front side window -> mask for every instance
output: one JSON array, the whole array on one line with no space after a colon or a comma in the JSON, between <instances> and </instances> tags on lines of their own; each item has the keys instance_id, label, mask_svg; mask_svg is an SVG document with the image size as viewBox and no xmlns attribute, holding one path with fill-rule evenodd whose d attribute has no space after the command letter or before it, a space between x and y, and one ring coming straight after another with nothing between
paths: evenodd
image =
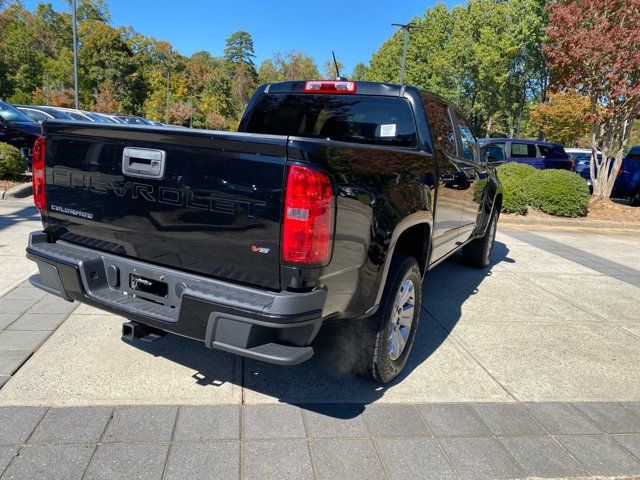
<instances>
[{"instance_id":1,"label":"front side window","mask_svg":"<svg viewBox=\"0 0 640 480\"><path fill-rule=\"evenodd\" d=\"M457 120L459 128L462 146L462 155L466 160L473 161L477 161L476 140L475 136L471 129L463 118L457 116Z\"/></svg>"},{"instance_id":2,"label":"front side window","mask_svg":"<svg viewBox=\"0 0 640 480\"><path fill-rule=\"evenodd\" d=\"M412 111L406 99L394 97L350 95L296 94L264 94L258 100L253 108L246 129L247 133L256 133L330 139L338 141L405 147L414 147L417 143L417 135Z\"/></svg>"},{"instance_id":3,"label":"front side window","mask_svg":"<svg viewBox=\"0 0 640 480\"><path fill-rule=\"evenodd\" d=\"M537 158L537 153L535 145L531 144L515 143L511 143L511 158Z\"/></svg>"}]
</instances>

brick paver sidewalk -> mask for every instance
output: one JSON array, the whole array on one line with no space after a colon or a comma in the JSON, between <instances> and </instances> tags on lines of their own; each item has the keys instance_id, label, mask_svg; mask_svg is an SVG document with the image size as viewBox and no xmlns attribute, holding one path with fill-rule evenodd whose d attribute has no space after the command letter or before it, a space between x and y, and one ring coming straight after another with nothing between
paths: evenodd
<instances>
[{"instance_id":1,"label":"brick paver sidewalk","mask_svg":"<svg viewBox=\"0 0 640 480\"><path fill-rule=\"evenodd\" d=\"M77 407L71 408L0 407L0 470L3 479L82 478L109 479L113 478L312 479L474 479L640 475L640 403L535 403L529 404L482 403L478 404L394 404L270 405Z\"/></svg>"}]
</instances>

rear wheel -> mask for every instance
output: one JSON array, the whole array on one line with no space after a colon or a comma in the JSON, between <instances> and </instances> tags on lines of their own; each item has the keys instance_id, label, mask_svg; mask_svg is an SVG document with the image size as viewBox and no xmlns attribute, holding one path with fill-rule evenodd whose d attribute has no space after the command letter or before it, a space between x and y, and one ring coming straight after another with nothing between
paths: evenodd
<instances>
[{"instance_id":1,"label":"rear wheel","mask_svg":"<svg viewBox=\"0 0 640 480\"><path fill-rule=\"evenodd\" d=\"M473 240L462 248L462 257L464 262L469 265L479 268L484 268L488 266L490 262L494 244L497 229L498 213L494 211L491 216L484 236Z\"/></svg>"},{"instance_id":2,"label":"rear wheel","mask_svg":"<svg viewBox=\"0 0 640 480\"><path fill-rule=\"evenodd\" d=\"M631 196L630 199L630 205L636 207L640 206L640 192L637 192L637 193Z\"/></svg>"},{"instance_id":3,"label":"rear wheel","mask_svg":"<svg viewBox=\"0 0 640 480\"><path fill-rule=\"evenodd\" d=\"M412 257L402 254L397 254L393 258L382 299L378 311L371 318L348 321L344 323L348 339L347 344L359 350L355 368L358 374L368 377L379 383L387 383L393 380L403 369L410 354L419 321L422 290L420 269L416 260Z\"/></svg>"}]
</instances>

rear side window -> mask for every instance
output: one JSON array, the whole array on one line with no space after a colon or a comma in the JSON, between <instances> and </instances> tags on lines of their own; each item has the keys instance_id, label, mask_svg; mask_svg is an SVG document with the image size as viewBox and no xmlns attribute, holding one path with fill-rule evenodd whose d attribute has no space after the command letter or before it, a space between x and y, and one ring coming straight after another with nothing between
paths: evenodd
<instances>
[{"instance_id":1,"label":"rear side window","mask_svg":"<svg viewBox=\"0 0 640 480\"><path fill-rule=\"evenodd\" d=\"M456 142L453 125L452 125L447 105L437 101L427 98L423 98L424 106L429 122L434 144L434 148L438 156L442 153L449 155L457 155Z\"/></svg>"},{"instance_id":2,"label":"rear side window","mask_svg":"<svg viewBox=\"0 0 640 480\"><path fill-rule=\"evenodd\" d=\"M535 145L531 144L513 143L511 145L511 158L537 158L537 153Z\"/></svg>"},{"instance_id":3,"label":"rear side window","mask_svg":"<svg viewBox=\"0 0 640 480\"><path fill-rule=\"evenodd\" d=\"M283 94L265 94L260 97L253 108L245 131L252 133L299 136L317 138L326 138L339 141L407 147L414 147L417 143L417 136L412 111L408 102L404 98L348 95Z\"/></svg>"},{"instance_id":4,"label":"rear side window","mask_svg":"<svg viewBox=\"0 0 640 480\"><path fill-rule=\"evenodd\" d=\"M563 148L559 146L553 146L539 145L540 152L543 158L566 159L570 158Z\"/></svg>"}]
</instances>

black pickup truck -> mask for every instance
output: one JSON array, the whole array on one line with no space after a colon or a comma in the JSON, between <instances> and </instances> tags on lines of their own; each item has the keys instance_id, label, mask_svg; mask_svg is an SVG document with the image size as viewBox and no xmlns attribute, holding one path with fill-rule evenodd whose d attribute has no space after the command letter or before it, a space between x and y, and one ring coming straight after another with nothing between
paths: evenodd
<instances>
[{"instance_id":1,"label":"black pickup truck","mask_svg":"<svg viewBox=\"0 0 640 480\"><path fill-rule=\"evenodd\" d=\"M130 319L122 330L135 337L135 329L157 329L204 341L206 346L285 366L302 362L313 356L312 343L323 323L337 322L355 356L354 370L384 384L398 375L408 359L420 316L423 277L428 270L461 248L463 260L476 267L488 266L503 195L493 165L501 161L501 150L481 151L468 123L455 107L433 94L412 86L344 81L297 81L261 85L249 103L237 133L166 127L77 123L63 120L46 121L34 149L34 201L41 212L44 230L31 233L26 255L40 267L32 283L46 291L71 301L76 300ZM478 180L485 186L481 195L473 194Z\"/></svg>"}]
</instances>

